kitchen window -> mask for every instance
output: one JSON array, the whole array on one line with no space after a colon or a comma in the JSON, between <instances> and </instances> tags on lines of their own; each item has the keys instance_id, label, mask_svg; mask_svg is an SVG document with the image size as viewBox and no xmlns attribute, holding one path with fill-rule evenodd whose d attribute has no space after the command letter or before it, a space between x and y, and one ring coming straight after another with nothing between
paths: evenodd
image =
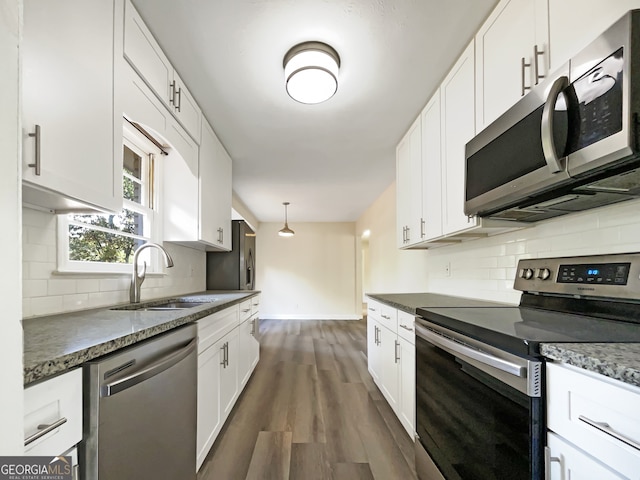
<instances>
[{"instance_id":1,"label":"kitchen window","mask_svg":"<svg viewBox=\"0 0 640 480\"><path fill-rule=\"evenodd\" d=\"M58 267L59 271L80 272L123 272L130 273L133 254L138 247L146 242L159 240L156 234L159 229L157 223L158 174L157 161L161 153L159 149L132 127L127 126L124 130L123 145L123 170L122 185L123 209L117 214L77 214L59 215L58 220L59 250ZM140 261L146 261L150 272L158 270L157 259L147 250L142 252Z\"/></svg>"}]
</instances>

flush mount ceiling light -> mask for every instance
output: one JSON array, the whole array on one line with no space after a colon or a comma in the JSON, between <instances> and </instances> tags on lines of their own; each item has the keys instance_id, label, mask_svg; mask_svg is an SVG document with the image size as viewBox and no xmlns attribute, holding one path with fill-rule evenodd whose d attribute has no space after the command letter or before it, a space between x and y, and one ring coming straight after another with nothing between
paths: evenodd
<instances>
[{"instance_id":1,"label":"flush mount ceiling light","mask_svg":"<svg viewBox=\"0 0 640 480\"><path fill-rule=\"evenodd\" d=\"M287 206L291 203L287 202L283 202L283 204L285 208L285 221L284 226L278 233L279 236L288 237L294 236L295 232L291 229L289 228L287 220Z\"/></svg>"},{"instance_id":2,"label":"flush mount ceiling light","mask_svg":"<svg viewBox=\"0 0 640 480\"><path fill-rule=\"evenodd\" d=\"M297 45L291 48L286 54L283 62L287 93L296 101L306 104L316 104L326 101L336 93L338 85L337 77L340 64L340 57L334 49L325 43L314 41L309 41Z\"/></svg>"}]
</instances>

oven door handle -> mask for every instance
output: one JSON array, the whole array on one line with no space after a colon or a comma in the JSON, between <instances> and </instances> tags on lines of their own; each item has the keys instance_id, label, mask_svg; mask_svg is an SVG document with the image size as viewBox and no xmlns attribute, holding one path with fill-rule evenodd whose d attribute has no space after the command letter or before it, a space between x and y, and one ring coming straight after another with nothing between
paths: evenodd
<instances>
[{"instance_id":1,"label":"oven door handle","mask_svg":"<svg viewBox=\"0 0 640 480\"><path fill-rule=\"evenodd\" d=\"M420 326L421 325L415 325L417 335L422 338L443 349L451 353L458 354L470 358L479 362L520 378L526 378L527 368L486 353L470 348L446 338Z\"/></svg>"}]
</instances>

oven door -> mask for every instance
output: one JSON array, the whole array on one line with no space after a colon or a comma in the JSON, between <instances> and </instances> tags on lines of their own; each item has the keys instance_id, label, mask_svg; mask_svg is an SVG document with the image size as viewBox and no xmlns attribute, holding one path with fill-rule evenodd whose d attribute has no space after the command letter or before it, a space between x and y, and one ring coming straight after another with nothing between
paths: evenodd
<instances>
[{"instance_id":1,"label":"oven door","mask_svg":"<svg viewBox=\"0 0 640 480\"><path fill-rule=\"evenodd\" d=\"M481 343L420 319L416 324L416 469L420 480L443 478L447 480L490 479L542 479L544 426L541 387L542 364L538 361L522 358Z\"/></svg>"}]
</instances>

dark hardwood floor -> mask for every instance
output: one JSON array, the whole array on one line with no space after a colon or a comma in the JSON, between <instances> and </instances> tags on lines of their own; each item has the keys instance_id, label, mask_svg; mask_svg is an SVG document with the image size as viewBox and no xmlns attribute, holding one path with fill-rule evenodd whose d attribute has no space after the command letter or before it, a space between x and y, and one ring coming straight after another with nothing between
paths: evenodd
<instances>
[{"instance_id":1,"label":"dark hardwood floor","mask_svg":"<svg viewBox=\"0 0 640 480\"><path fill-rule=\"evenodd\" d=\"M356 480L360 479L401 480L416 478L413 457L413 443L374 383L367 370L366 321L284 321L266 320L261 323L261 358L249 382L199 472L197 480L240 480L244 479L287 480Z\"/></svg>"}]
</instances>

